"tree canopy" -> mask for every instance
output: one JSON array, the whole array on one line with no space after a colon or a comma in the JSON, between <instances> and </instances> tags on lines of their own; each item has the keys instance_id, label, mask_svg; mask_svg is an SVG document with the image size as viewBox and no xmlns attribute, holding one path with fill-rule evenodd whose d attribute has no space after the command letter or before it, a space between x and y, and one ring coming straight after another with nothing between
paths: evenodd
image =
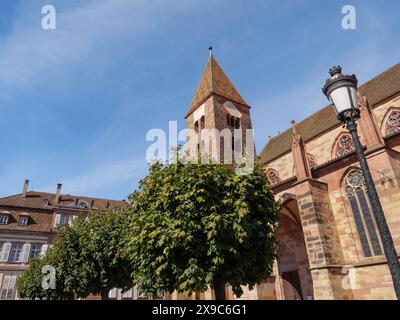
<instances>
[{"instance_id":1,"label":"tree canopy","mask_svg":"<svg viewBox=\"0 0 400 320\"><path fill-rule=\"evenodd\" d=\"M18 280L17 284L20 297L27 298L68 299L84 298L91 294L107 296L109 290L115 287L126 289L131 288L133 283L131 276L131 264L120 255L126 238L127 224L126 214L122 211L106 211L90 214L88 219L78 219L73 226L64 226L54 240L53 246L43 258L31 260L30 266ZM55 268L56 285L55 289L42 289L42 282L43 277L42 268L47 265Z\"/></svg>"},{"instance_id":2,"label":"tree canopy","mask_svg":"<svg viewBox=\"0 0 400 320\"><path fill-rule=\"evenodd\" d=\"M125 248L125 255L132 264L133 277L144 294L151 295L175 291L190 294L196 291L206 291L209 285L215 289L217 298L224 298L224 287L229 284L237 297L242 294L241 285L253 286L270 275L277 247L275 233L278 226L278 206L266 180L265 173L258 164L249 175L238 175L226 165L188 164L175 163L171 164L162 164L158 162L151 165L148 176L141 180L138 189L129 196L129 221L128 236Z\"/></svg>"}]
</instances>

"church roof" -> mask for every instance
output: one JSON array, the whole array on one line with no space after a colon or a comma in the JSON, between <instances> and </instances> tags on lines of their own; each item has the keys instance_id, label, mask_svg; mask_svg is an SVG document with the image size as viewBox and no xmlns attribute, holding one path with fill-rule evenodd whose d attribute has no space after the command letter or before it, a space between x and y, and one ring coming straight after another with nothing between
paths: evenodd
<instances>
[{"instance_id":1,"label":"church roof","mask_svg":"<svg viewBox=\"0 0 400 320\"><path fill-rule=\"evenodd\" d=\"M208 62L203 72L202 77L198 86L191 105L188 112L186 116L187 117L199 107L206 100L213 94L219 95L246 106L248 106L237 90L215 59L213 55L210 55Z\"/></svg>"},{"instance_id":2,"label":"church roof","mask_svg":"<svg viewBox=\"0 0 400 320\"><path fill-rule=\"evenodd\" d=\"M373 106L394 95L400 92L400 63L388 69L370 80L358 88L359 92L367 97L370 105ZM300 122L296 126L297 130L302 136L304 141L310 140L323 132L340 124L339 120L337 120L335 112L332 105L328 105L322 109ZM266 163L278 157L283 155L291 150L292 136L292 130L291 128L270 139L260 153L261 162Z\"/></svg>"}]
</instances>

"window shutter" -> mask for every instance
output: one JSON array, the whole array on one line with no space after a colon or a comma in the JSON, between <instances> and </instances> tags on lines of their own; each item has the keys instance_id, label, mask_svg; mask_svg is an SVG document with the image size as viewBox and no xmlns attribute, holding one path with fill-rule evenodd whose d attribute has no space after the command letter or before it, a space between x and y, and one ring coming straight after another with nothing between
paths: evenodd
<instances>
[{"instance_id":1,"label":"window shutter","mask_svg":"<svg viewBox=\"0 0 400 320\"><path fill-rule=\"evenodd\" d=\"M8 243L4 243L2 249L1 257L0 258L0 262L7 262L9 258L11 248L11 244L9 241Z\"/></svg>"},{"instance_id":2,"label":"window shutter","mask_svg":"<svg viewBox=\"0 0 400 320\"><path fill-rule=\"evenodd\" d=\"M59 226L61 218L61 214L57 214L55 215L54 226L55 228Z\"/></svg>"},{"instance_id":3,"label":"window shutter","mask_svg":"<svg viewBox=\"0 0 400 320\"><path fill-rule=\"evenodd\" d=\"M40 256L44 256L47 252L49 246L47 244L43 244L45 245L42 245L41 249Z\"/></svg>"},{"instance_id":4,"label":"window shutter","mask_svg":"<svg viewBox=\"0 0 400 320\"><path fill-rule=\"evenodd\" d=\"M117 290L117 288L114 288L110 290L109 293L109 298L116 298Z\"/></svg>"},{"instance_id":5,"label":"window shutter","mask_svg":"<svg viewBox=\"0 0 400 320\"><path fill-rule=\"evenodd\" d=\"M74 215L69 217L69 221L68 221L70 226L73 226L75 223L78 217L79 216Z\"/></svg>"},{"instance_id":6,"label":"window shutter","mask_svg":"<svg viewBox=\"0 0 400 320\"><path fill-rule=\"evenodd\" d=\"M12 290L13 291L15 287L16 281L16 276L14 275L15 276L10 276L9 290Z\"/></svg>"},{"instance_id":7,"label":"window shutter","mask_svg":"<svg viewBox=\"0 0 400 320\"><path fill-rule=\"evenodd\" d=\"M29 259L31 247L31 244L29 243L25 243L22 248L22 252L20 256L20 262L25 263L27 263Z\"/></svg>"},{"instance_id":8,"label":"window shutter","mask_svg":"<svg viewBox=\"0 0 400 320\"><path fill-rule=\"evenodd\" d=\"M11 276L6 275L5 277L4 275L4 280L2 288L4 290L9 288L11 279Z\"/></svg>"}]
</instances>

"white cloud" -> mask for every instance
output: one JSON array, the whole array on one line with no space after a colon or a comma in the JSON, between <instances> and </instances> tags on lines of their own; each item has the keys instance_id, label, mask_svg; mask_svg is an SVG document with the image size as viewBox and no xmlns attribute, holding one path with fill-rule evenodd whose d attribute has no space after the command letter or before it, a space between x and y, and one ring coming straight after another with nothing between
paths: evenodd
<instances>
[{"instance_id":1,"label":"white cloud","mask_svg":"<svg viewBox=\"0 0 400 320\"><path fill-rule=\"evenodd\" d=\"M152 32L172 18L167 13L178 13L182 10L187 10L196 5L199 1L188 2L176 1L161 1L157 0L145 1L106 0L102 1L86 1L81 5L68 10L64 8L58 10L57 4L57 30L42 30L41 25L42 16L39 9L36 15L32 13L32 6L19 6L18 19L14 20L15 25L0 46L0 88L0 98L12 98L17 93L22 90L39 88L41 83L53 83L68 78L70 74L79 75L81 63L89 63L94 59L103 63L104 67L112 67L113 55L114 51L125 47L128 42L130 48L140 44L140 39L144 39ZM95 71L101 74L101 70L99 69ZM102 63L96 65L101 68Z\"/></svg>"}]
</instances>

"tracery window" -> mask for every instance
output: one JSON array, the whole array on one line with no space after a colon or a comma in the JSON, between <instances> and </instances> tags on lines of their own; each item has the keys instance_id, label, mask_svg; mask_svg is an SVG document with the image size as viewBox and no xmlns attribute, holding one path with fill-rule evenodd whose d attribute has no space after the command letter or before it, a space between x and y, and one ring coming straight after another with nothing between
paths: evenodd
<instances>
[{"instance_id":1,"label":"tracery window","mask_svg":"<svg viewBox=\"0 0 400 320\"><path fill-rule=\"evenodd\" d=\"M279 174L276 170L270 169L267 172L267 178L271 185L274 185L280 182L281 181L279 175Z\"/></svg>"},{"instance_id":2,"label":"tracery window","mask_svg":"<svg viewBox=\"0 0 400 320\"><path fill-rule=\"evenodd\" d=\"M348 173L345 181L346 181L345 191L352 211L358 234L360 239L362 249L365 257L369 257L375 255L382 255L382 251L380 241L378 237L375 220L368 199L367 190L365 184L365 182L360 170L353 170Z\"/></svg>"},{"instance_id":3,"label":"tracery window","mask_svg":"<svg viewBox=\"0 0 400 320\"><path fill-rule=\"evenodd\" d=\"M354 152L354 147L351 136L349 134L345 134L341 136L336 146L336 149L335 154L337 158L341 157L347 154Z\"/></svg>"},{"instance_id":4,"label":"tracery window","mask_svg":"<svg viewBox=\"0 0 400 320\"><path fill-rule=\"evenodd\" d=\"M400 111L395 110L397 111L392 111L386 121L386 133L385 131L386 136L389 136L397 133L400 132Z\"/></svg>"}]
</instances>

